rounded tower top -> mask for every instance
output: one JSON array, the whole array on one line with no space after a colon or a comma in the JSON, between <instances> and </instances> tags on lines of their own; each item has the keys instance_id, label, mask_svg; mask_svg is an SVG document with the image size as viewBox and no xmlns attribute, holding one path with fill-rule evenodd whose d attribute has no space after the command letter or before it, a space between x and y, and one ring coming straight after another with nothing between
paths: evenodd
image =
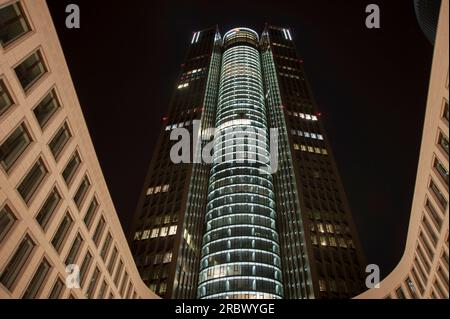
<instances>
[{"instance_id":1,"label":"rounded tower top","mask_svg":"<svg viewBox=\"0 0 450 319\"><path fill-rule=\"evenodd\" d=\"M224 49L228 48L235 45L249 45L254 47L258 47L259 39L258 33L251 29L243 27L238 27L240 28L235 28L225 33L223 39L223 43Z\"/></svg>"}]
</instances>

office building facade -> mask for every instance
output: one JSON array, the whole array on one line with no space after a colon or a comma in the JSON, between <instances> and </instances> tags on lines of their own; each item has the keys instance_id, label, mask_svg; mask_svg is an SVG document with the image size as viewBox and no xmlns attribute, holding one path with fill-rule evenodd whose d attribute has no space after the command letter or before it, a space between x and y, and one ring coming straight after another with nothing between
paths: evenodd
<instances>
[{"instance_id":1,"label":"office building facade","mask_svg":"<svg viewBox=\"0 0 450 319\"><path fill-rule=\"evenodd\" d=\"M291 29L267 25L261 35L248 28L236 28L221 36L216 27L193 33L186 58L182 66L167 115L162 118L163 126L138 205L129 238L136 263L145 283L163 298L350 298L363 290L364 260L344 191L322 123L303 68L303 62L297 54ZM182 157L179 143L185 133L190 136L190 155ZM247 136L236 136L236 131L252 132Z\"/></svg>"},{"instance_id":2,"label":"office building facade","mask_svg":"<svg viewBox=\"0 0 450 319\"><path fill-rule=\"evenodd\" d=\"M0 0L0 298L75 298L157 298L141 280L119 221L90 138L62 50L46 4L44 0L24 0L18 1ZM73 274L79 273L79 288L76 287L76 275L71 281L66 270ZM67 265L75 265L79 268L66 269Z\"/></svg>"},{"instance_id":3,"label":"office building facade","mask_svg":"<svg viewBox=\"0 0 450 319\"><path fill-rule=\"evenodd\" d=\"M405 249L401 260L394 270L384 279L380 282L379 287L371 289L358 296L359 299L380 299L384 298L395 299L449 299L449 293L449 183L449 27L449 2L442 0L437 28L432 67L430 78L429 87L418 167Z\"/></svg>"}]
</instances>

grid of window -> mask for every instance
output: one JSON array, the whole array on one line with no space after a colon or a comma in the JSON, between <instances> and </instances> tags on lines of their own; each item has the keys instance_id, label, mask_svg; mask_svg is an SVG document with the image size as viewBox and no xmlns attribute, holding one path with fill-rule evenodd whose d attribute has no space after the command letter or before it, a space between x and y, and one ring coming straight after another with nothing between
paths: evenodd
<instances>
[{"instance_id":1,"label":"grid of window","mask_svg":"<svg viewBox=\"0 0 450 319\"><path fill-rule=\"evenodd\" d=\"M44 258L43 260L37 269L23 296L23 299L32 299L36 298L49 272L50 272L51 266L48 261Z\"/></svg>"},{"instance_id":2,"label":"grid of window","mask_svg":"<svg viewBox=\"0 0 450 319\"><path fill-rule=\"evenodd\" d=\"M8 110L8 108L14 104L14 103L9 93L3 80L0 79L0 116Z\"/></svg>"},{"instance_id":3,"label":"grid of window","mask_svg":"<svg viewBox=\"0 0 450 319\"><path fill-rule=\"evenodd\" d=\"M39 49L28 57L14 69L18 79L21 84L23 89L27 92L33 85L35 83L46 73L47 73L47 69L44 63L42 54Z\"/></svg>"},{"instance_id":4,"label":"grid of window","mask_svg":"<svg viewBox=\"0 0 450 319\"><path fill-rule=\"evenodd\" d=\"M5 47L13 42L30 31L30 26L26 18L22 7L20 1L17 1L13 3L4 7L0 8L0 45Z\"/></svg>"},{"instance_id":5,"label":"grid of window","mask_svg":"<svg viewBox=\"0 0 450 319\"><path fill-rule=\"evenodd\" d=\"M35 116L41 128L43 128L60 107L60 104L56 94L55 90L53 89L43 98L33 110Z\"/></svg>"},{"instance_id":6,"label":"grid of window","mask_svg":"<svg viewBox=\"0 0 450 319\"><path fill-rule=\"evenodd\" d=\"M42 228L42 229L46 229L47 226L50 221L52 216L62 199L61 196L57 190L55 186L51 192L46 199L43 205L36 216L36 220Z\"/></svg>"},{"instance_id":7,"label":"grid of window","mask_svg":"<svg viewBox=\"0 0 450 319\"><path fill-rule=\"evenodd\" d=\"M48 171L41 158L32 166L32 167L23 180L17 188L18 192L22 197L25 202L28 203L38 188L41 183L44 179L48 172Z\"/></svg>"},{"instance_id":8,"label":"grid of window","mask_svg":"<svg viewBox=\"0 0 450 319\"><path fill-rule=\"evenodd\" d=\"M26 128L23 122L0 146L0 162L3 168L7 171L13 166L16 161L23 153L26 149L31 143L32 139Z\"/></svg>"},{"instance_id":9,"label":"grid of window","mask_svg":"<svg viewBox=\"0 0 450 319\"><path fill-rule=\"evenodd\" d=\"M24 266L26 265L35 245L29 235L26 235L22 241L13 255L11 259L3 270L0 279L1 284L9 290L11 290L18 276L21 272Z\"/></svg>"},{"instance_id":10,"label":"grid of window","mask_svg":"<svg viewBox=\"0 0 450 319\"><path fill-rule=\"evenodd\" d=\"M55 159L57 159L62 152L65 146L68 142L72 136L71 134L67 123L64 123L62 127L58 130L56 134L50 142L49 145L51 151Z\"/></svg>"},{"instance_id":11,"label":"grid of window","mask_svg":"<svg viewBox=\"0 0 450 319\"><path fill-rule=\"evenodd\" d=\"M0 243L2 242L13 226L16 220L15 216L12 212L8 205L5 205L0 211Z\"/></svg>"}]
</instances>

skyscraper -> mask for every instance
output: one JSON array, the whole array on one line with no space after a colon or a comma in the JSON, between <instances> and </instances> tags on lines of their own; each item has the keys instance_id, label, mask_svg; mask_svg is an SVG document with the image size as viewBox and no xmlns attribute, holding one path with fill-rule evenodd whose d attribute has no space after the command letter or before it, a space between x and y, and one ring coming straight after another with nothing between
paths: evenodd
<instances>
[{"instance_id":1,"label":"skyscraper","mask_svg":"<svg viewBox=\"0 0 450 319\"><path fill-rule=\"evenodd\" d=\"M361 248L333 156L303 68L303 61L297 56L291 29L266 25L261 37L249 28L238 28L228 31L222 39L217 27L194 32L167 115L162 118L164 124L137 209L130 238L135 259L144 281L161 296L169 298L348 298L363 290L363 260ZM189 131L191 137L189 158L180 154L178 138ZM242 137L235 132L247 132Z\"/></svg>"}]
</instances>

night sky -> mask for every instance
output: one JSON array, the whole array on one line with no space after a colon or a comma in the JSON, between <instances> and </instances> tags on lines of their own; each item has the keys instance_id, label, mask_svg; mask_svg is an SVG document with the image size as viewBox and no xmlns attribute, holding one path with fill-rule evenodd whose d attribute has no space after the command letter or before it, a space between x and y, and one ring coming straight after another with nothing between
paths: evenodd
<instances>
[{"instance_id":1,"label":"night sky","mask_svg":"<svg viewBox=\"0 0 450 319\"><path fill-rule=\"evenodd\" d=\"M379 264L383 278L393 269L401 257L405 242L414 187L433 48L422 33L416 19L412 0L400 1L360 0L316 1L152 1L48 0L49 5L71 73L76 90L113 200L125 231L129 228L165 112L193 32L218 24L222 34L234 27L245 26L261 32L265 22L290 27L298 50L305 62L305 67L334 151L368 262ZM79 4L81 11L81 29L65 29L65 6L70 3ZM365 6L371 3L379 4L381 12L381 29L366 29L365 24Z\"/></svg>"}]
</instances>

